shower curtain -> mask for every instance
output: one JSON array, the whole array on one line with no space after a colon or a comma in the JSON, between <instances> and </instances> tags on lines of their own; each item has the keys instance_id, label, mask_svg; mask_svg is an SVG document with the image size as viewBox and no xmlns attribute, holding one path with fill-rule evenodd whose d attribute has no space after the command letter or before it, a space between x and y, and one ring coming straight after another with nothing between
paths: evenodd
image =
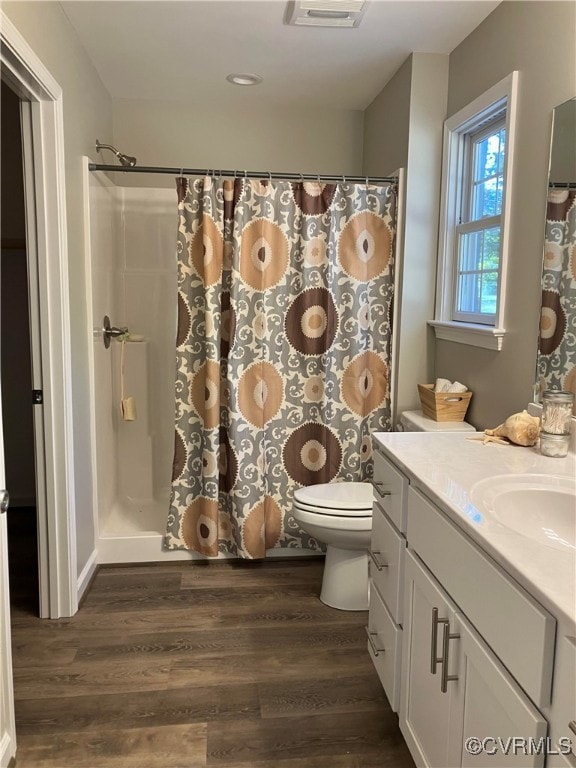
<instances>
[{"instance_id":1,"label":"shower curtain","mask_svg":"<svg viewBox=\"0 0 576 768\"><path fill-rule=\"evenodd\" d=\"M560 189L550 189L548 199L545 237L538 367L539 385L542 393L545 389L569 390L576 393L576 190Z\"/></svg>"},{"instance_id":2,"label":"shower curtain","mask_svg":"<svg viewBox=\"0 0 576 768\"><path fill-rule=\"evenodd\" d=\"M290 513L292 494L297 487L334 481L361 481L372 477L371 433L391 429L389 389L392 323L396 190L390 186L254 181L246 179L222 180L207 177L193 181L178 179L179 227L177 244L179 274L175 435L172 492L165 543L168 549L188 548L209 556L227 553L249 559L264 558L267 549L275 547L320 549L320 544L299 528Z\"/></svg>"}]
</instances>

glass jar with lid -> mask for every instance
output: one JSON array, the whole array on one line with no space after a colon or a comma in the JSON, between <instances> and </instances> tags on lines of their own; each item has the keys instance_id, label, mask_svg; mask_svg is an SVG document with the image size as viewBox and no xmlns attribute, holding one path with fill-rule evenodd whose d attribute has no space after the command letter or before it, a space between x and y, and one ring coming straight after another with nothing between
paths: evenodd
<instances>
[{"instance_id":1,"label":"glass jar with lid","mask_svg":"<svg viewBox=\"0 0 576 768\"><path fill-rule=\"evenodd\" d=\"M541 432L540 437L540 452L543 456L563 458L567 456L570 442L570 435L554 434L550 434Z\"/></svg>"},{"instance_id":2,"label":"glass jar with lid","mask_svg":"<svg viewBox=\"0 0 576 768\"><path fill-rule=\"evenodd\" d=\"M571 427L574 399L574 394L568 391L546 390L543 396L543 407L541 419L541 428L542 432L552 435L569 435L571 431Z\"/></svg>"}]
</instances>

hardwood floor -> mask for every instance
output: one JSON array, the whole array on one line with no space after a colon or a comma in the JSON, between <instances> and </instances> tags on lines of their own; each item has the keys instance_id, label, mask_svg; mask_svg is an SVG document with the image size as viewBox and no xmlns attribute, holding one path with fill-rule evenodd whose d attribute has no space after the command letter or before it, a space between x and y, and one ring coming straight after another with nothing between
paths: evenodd
<instances>
[{"instance_id":1,"label":"hardwood floor","mask_svg":"<svg viewBox=\"0 0 576 768\"><path fill-rule=\"evenodd\" d=\"M75 618L40 621L26 601L15 601L12 620L18 750L16 768L413 768L411 759L366 650L366 612L343 612L324 606L318 599L323 563L317 559L258 563L220 562L101 568Z\"/></svg>"}]
</instances>

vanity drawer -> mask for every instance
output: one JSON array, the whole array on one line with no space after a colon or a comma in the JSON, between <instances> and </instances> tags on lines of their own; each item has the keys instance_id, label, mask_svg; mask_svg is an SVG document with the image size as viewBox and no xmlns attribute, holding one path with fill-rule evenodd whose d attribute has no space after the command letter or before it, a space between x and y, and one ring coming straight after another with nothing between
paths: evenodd
<instances>
[{"instance_id":1,"label":"vanity drawer","mask_svg":"<svg viewBox=\"0 0 576 768\"><path fill-rule=\"evenodd\" d=\"M428 566L452 598L462 609L468 619L532 699L538 707L546 707L550 702L556 620L518 584L509 577L488 555L484 553L454 524L418 491L410 487L408 493L408 540L410 546Z\"/></svg>"},{"instance_id":2,"label":"vanity drawer","mask_svg":"<svg viewBox=\"0 0 576 768\"><path fill-rule=\"evenodd\" d=\"M374 503L373 522L370 555L370 575L373 583L379 592L394 621L398 624L402 624L403 593L403 563L406 541L388 520L379 503Z\"/></svg>"},{"instance_id":3,"label":"vanity drawer","mask_svg":"<svg viewBox=\"0 0 576 768\"><path fill-rule=\"evenodd\" d=\"M406 513L408 481L381 452L376 444L374 452L374 477L373 481L375 498L401 533L406 533Z\"/></svg>"},{"instance_id":4,"label":"vanity drawer","mask_svg":"<svg viewBox=\"0 0 576 768\"><path fill-rule=\"evenodd\" d=\"M387 610L377 590L372 588L370 592L368 631L368 649L374 665L392 709L395 713L398 709L400 694L401 643L402 633L401 629L397 627Z\"/></svg>"}]
</instances>

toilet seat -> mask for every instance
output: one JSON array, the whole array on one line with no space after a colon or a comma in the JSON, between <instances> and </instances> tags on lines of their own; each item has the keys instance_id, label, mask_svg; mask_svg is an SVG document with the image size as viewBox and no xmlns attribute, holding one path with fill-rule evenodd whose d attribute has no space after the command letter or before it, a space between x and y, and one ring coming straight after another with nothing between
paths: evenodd
<instances>
[{"instance_id":1,"label":"toilet seat","mask_svg":"<svg viewBox=\"0 0 576 768\"><path fill-rule=\"evenodd\" d=\"M294 508L306 511L327 517L333 517L335 516L350 519L358 517L367 517L372 518L372 507L355 509L342 508L335 506L329 507L319 506L311 504L307 504L294 500Z\"/></svg>"},{"instance_id":2,"label":"toilet seat","mask_svg":"<svg viewBox=\"0 0 576 768\"><path fill-rule=\"evenodd\" d=\"M364 517L372 515L373 492L372 484L368 482L335 482L315 485L298 489L294 493L294 503L299 508L326 515L332 515L336 514L345 517Z\"/></svg>"},{"instance_id":3,"label":"toilet seat","mask_svg":"<svg viewBox=\"0 0 576 768\"><path fill-rule=\"evenodd\" d=\"M319 514L319 508L314 508L308 509L295 504L294 509L296 513L295 518L299 522L304 524L313 525L320 529L327 528L335 530L352 532L363 531L371 531L372 527L372 513L360 515L356 514L350 515L337 510L338 514L330 514L328 509Z\"/></svg>"}]
</instances>

